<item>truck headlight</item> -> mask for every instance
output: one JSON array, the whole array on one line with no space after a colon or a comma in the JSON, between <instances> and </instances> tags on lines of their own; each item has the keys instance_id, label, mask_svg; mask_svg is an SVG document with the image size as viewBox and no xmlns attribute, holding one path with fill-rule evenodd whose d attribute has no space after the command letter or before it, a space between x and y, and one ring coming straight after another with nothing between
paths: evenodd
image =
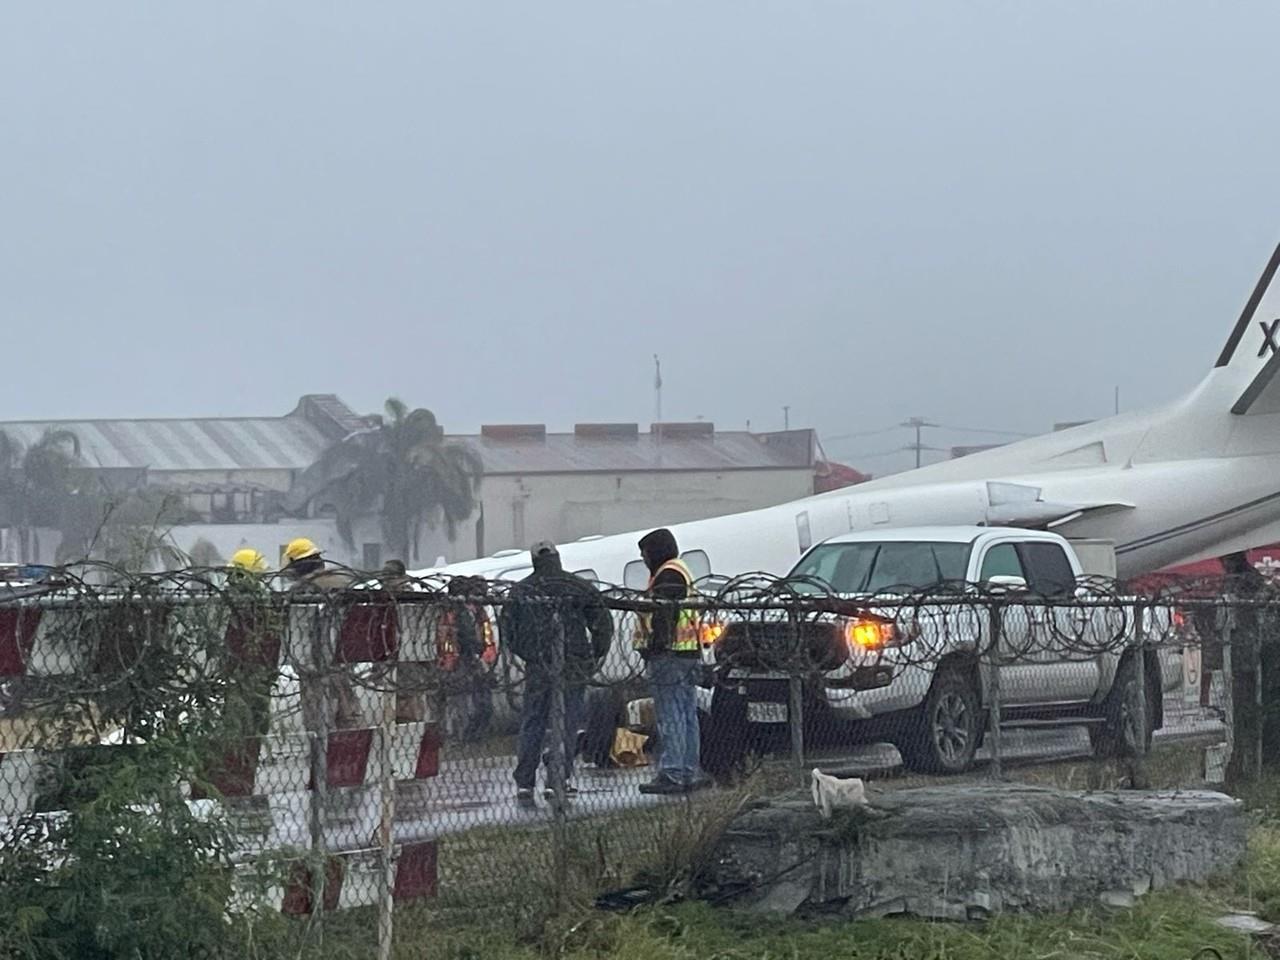
<instances>
[{"instance_id":1,"label":"truck headlight","mask_svg":"<svg viewBox=\"0 0 1280 960\"><path fill-rule=\"evenodd\" d=\"M699 635L700 643L703 648L715 646L725 632L725 624L712 620L702 622L699 626Z\"/></svg>"},{"instance_id":2,"label":"truck headlight","mask_svg":"<svg viewBox=\"0 0 1280 960\"><path fill-rule=\"evenodd\" d=\"M866 618L858 618L847 623L845 633L852 651L877 651L899 643L898 633L894 624L890 621Z\"/></svg>"}]
</instances>

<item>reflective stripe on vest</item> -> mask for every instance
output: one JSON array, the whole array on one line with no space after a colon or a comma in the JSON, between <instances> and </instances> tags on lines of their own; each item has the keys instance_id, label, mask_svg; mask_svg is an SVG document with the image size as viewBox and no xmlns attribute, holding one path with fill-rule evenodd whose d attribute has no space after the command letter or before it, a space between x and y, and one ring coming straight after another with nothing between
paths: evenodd
<instances>
[{"instance_id":1,"label":"reflective stripe on vest","mask_svg":"<svg viewBox=\"0 0 1280 960\"><path fill-rule=\"evenodd\" d=\"M669 648L673 652L699 652L700 646L698 616L694 610L682 609L677 613L675 635ZM651 577L647 588L651 591L658 576L668 570L677 570L686 582L686 594L692 593L694 578L686 564L677 558L664 562ZM643 613L638 616L638 623L633 640L634 649L643 650L648 648L652 632L652 614Z\"/></svg>"}]
</instances>

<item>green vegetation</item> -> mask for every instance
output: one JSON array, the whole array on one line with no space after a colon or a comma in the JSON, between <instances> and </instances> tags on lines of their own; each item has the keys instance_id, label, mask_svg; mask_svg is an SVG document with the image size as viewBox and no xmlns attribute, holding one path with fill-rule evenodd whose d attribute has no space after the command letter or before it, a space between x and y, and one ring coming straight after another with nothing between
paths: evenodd
<instances>
[{"instance_id":1,"label":"green vegetation","mask_svg":"<svg viewBox=\"0 0 1280 960\"><path fill-rule=\"evenodd\" d=\"M1262 917L1280 922L1280 825L1261 822L1253 830L1249 861L1238 873L1209 888L1165 891L1150 895L1128 910L1091 909L1060 916L1003 916L984 923L939 923L899 918L852 921L832 917L778 920L695 903L642 908L628 914L605 914L585 909L571 911L535 936L520 937L498 924L449 923L446 917L423 910L404 910L397 917L397 957L460 960L538 960L549 956L569 960L845 960L1028 960L1185 960L1213 958L1212 947L1226 960L1263 960L1280 952L1216 926L1214 919L1232 910L1257 910Z\"/></svg>"},{"instance_id":2,"label":"green vegetation","mask_svg":"<svg viewBox=\"0 0 1280 960\"><path fill-rule=\"evenodd\" d=\"M13 527L17 534L19 559L33 562L42 554L37 541L38 529L52 529L58 532L57 562L64 563L91 557L127 570L141 570L156 566L169 569L185 565L188 559L172 544L170 528L194 517L180 494L160 488L115 489L86 469L81 457L81 444L74 431L50 428L34 443L27 447L5 431L0 431L0 525Z\"/></svg>"},{"instance_id":3,"label":"green vegetation","mask_svg":"<svg viewBox=\"0 0 1280 960\"><path fill-rule=\"evenodd\" d=\"M318 497L335 508L338 532L353 547L352 525L360 516L379 515L385 540L392 557L408 562L421 559L410 554L417 544L421 527L443 521L451 540L458 524L472 513L483 464L465 445L447 442L433 412L420 408L411 410L401 401L392 397L385 402L386 415L374 429L356 432L327 449L316 464L307 470L299 483L313 499Z\"/></svg>"}]
</instances>

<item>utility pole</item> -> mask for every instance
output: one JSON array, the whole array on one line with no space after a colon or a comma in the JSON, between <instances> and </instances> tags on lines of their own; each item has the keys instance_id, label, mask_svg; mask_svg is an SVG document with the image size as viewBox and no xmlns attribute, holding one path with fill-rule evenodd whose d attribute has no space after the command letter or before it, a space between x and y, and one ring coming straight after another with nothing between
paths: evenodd
<instances>
[{"instance_id":1,"label":"utility pole","mask_svg":"<svg viewBox=\"0 0 1280 960\"><path fill-rule=\"evenodd\" d=\"M906 448L915 451L915 468L920 468L922 464L922 451L929 448L922 444L922 429L928 427L936 427L937 425L921 417L911 417L900 425L915 430L915 442Z\"/></svg>"},{"instance_id":2,"label":"utility pole","mask_svg":"<svg viewBox=\"0 0 1280 960\"><path fill-rule=\"evenodd\" d=\"M784 414L784 431L789 430L789 405L784 405L782 409Z\"/></svg>"},{"instance_id":3,"label":"utility pole","mask_svg":"<svg viewBox=\"0 0 1280 960\"><path fill-rule=\"evenodd\" d=\"M655 422L662 423L662 380L661 375L660 360L657 354L653 354L655 369L654 387L655 397Z\"/></svg>"}]
</instances>

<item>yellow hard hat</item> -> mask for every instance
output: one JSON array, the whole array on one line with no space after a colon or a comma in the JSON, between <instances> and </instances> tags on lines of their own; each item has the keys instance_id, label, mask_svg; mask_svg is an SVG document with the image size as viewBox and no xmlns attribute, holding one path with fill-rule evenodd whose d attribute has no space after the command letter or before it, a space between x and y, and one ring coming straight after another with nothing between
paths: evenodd
<instances>
[{"instance_id":1,"label":"yellow hard hat","mask_svg":"<svg viewBox=\"0 0 1280 960\"><path fill-rule=\"evenodd\" d=\"M229 566L253 573L265 572L269 567L266 559L261 552L253 548L246 547L238 550L232 555Z\"/></svg>"},{"instance_id":2,"label":"yellow hard hat","mask_svg":"<svg viewBox=\"0 0 1280 960\"><path fill-rule=\"evenodd\" d=\"M284 551L285 560L291 563L298 560L320 555L321 550L313 541L307 538L296 538L288 543Z\"/></svg>"}]
</instances>

